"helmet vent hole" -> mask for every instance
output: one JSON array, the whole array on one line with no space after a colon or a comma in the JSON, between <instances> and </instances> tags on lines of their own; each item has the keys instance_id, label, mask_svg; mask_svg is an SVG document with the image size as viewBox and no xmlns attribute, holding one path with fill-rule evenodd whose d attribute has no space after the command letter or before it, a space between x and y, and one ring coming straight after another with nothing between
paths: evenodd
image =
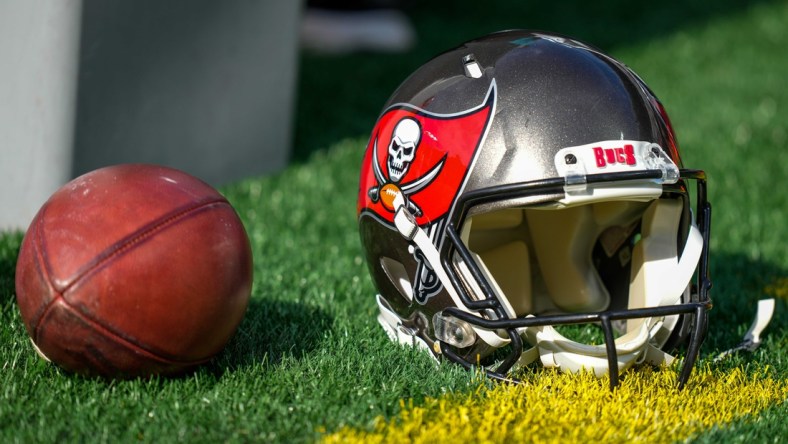
<instances>
[{"instance_id":1,"label":"helmet vent hole","mask_svg":"<svg viewBox=\"0 0 788 444\"><path fill-rule=\"evenodd\" d=\"M468 54L462 58L462 62L464 67L464 70L466 77L473 78L482 78L482 70L480 66L476 60L474 54Z\"/></svg>"}]
</instances>

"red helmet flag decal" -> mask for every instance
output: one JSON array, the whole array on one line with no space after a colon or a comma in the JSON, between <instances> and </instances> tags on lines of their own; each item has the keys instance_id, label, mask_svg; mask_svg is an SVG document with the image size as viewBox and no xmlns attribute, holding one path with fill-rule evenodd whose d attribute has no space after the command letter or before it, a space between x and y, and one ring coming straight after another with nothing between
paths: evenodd
<instances>
[{"instance_id":1,"label":"red helmet flag decal","mask_svg":"<svg viewBox=\"0 0 788 444\"><path fill-rule=\"evenodd\" d=\"M408 208L421 226L433 223L447 214L463 185L478 148L482 142L494 109L495 91L493 82L485 99L480 106L452 114L435 114L407 104L395 105L386 110L379 119L374 129L362 163L358 204L358 212L371 211L389 223L393 223L394 211L392 200L398 189L404 195Z\"/></svg>"}]
</instances>

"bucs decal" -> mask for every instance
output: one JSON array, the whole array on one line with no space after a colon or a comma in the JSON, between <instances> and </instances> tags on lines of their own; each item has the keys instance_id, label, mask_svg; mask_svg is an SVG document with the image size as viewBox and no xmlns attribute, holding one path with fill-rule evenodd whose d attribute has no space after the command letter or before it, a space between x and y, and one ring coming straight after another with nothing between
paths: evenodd
<instances>
[{"instance_id":1,"label":"bucs decal","mask_svg":"<svg viewBox=\"0 0 788 444\"><path fill-rule=\"evenodd\" d=\"M444 226L457 196L462 189L479 147L483 140L493 114L495 102L495 82L491 83L487 97L476 107L453 114L440 114L432 113L408 104L397 104L384 111L374 129L363 160L358 201L358 213L372 213L389 225L394 226L394 196L401 193L405 200L406 207L415 218L418 225L426 231L438 248ZM409 251L417 263L416 276L411 276L414 299L423 304L442 289L441 283L421 252L414 246Z\"/></svg>"},{"instance_id":2,"label":"bucs decal","mask_svg":"<svg viewBox=\"0 0 788 444\"><path fill-rule=\"evenodd\" d=\"M603 168L610 164L625 164L631 166L637 165L633 144L626 144L622 147L609 148L597 147L592 148L594 155L597 168Z\"/></svg>"}]
</instances>

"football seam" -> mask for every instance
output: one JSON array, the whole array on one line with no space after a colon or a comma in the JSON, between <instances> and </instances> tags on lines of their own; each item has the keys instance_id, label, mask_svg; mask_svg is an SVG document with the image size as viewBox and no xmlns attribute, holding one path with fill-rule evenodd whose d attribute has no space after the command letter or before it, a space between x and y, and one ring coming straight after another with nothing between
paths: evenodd
<instances>
[{"instance_id":1,"label":"football seam","mask_svg":"<svg viewBox=\"0 0 788 444\"><path fill-rule=\"evenodd\" d=\"M135 343L116 333L104 325L81 312L75 309L64 299L60 293L42 315L41 320L45 319L49 314L57 301L60 300L65 306L69 308L71 313L84 321L95 330L103 333L103 337L112 341L123 345L126 349L135 353L139 353L158 362L166 364L173 364L185 366L197 365L209 361L211 357L194 360L184 361L177 360L170 357L162 356Z\"/></svg>"},{"instance_id":2,"label":"football seam","mask_svg":"<svg viewBox=\"0 0 788 444\"><path fill-rule=\"evenodd\" d=\"M35 243L38 261L42 263L42 273L47 283L55 292L55 296L45 307L33 328L34 343L38 340L40 326L55 304L60 301L79 317L87 321L92 325L99 326L101 330L110 335L110 339L115 340L164 362L192 365L207 362L210 358L201 359L192 361L181 361L160 355L149 349L133 342L123 334L114 330L79 310L64 297L64 293L107 263L113 260L159 231L179 220L209 207L226 205L232 208L224 198L212 199L177 209L145 225L136 231L126 236L103 251L92 260L78 270L73 280L61 289L54 285L44 238L40 233L43 217L36 223L36 235L38 242Z\"/></svg>"},{"instance_id":3,"label":"football seam","mask_svg":"<svg viewBox=\"0 0 788 444\"><path fill-rule=\"evenodd\" d=\"M31 337L34 343L38 343L38 331L42 321L50 310L55 301L63 296L52 284L50 274L45 264L44 256L40 239L39 226L42 220L38 219L33 231L33 238L30 244L33 249L35 256L34 266L41 275L46 284L53 292L54 296L43 308L38 311L37 315L34 319L35 323L31 325Z\"/></svg>"},{"instance_id":4,"label":"football seam","mask_svg":"<svg viewBox=\"0 0 788 444\"><path fill-rule=\"evenodd\" d=\"M134 246L146 240L155 233L192 213L214 205L229 204L225 199L214 199L179 208L145 225L137 230L115 242L78 269L70 278L70 282L61 288L57 287L50 279L50 284L62 295L84 278L106 263L123 254ZM51 267L48 257L48 253L43 236L38 236L41 243L41 251L48 277L52 276Z\"/></svg>"}]
</instances>

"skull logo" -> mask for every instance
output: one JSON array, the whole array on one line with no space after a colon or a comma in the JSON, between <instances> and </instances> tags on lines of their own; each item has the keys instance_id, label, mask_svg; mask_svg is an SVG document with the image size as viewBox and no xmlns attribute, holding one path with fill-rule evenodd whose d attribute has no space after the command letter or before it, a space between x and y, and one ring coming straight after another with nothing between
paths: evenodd
<instances>
[{"instance_id":1,"label":"skull logo","mask_svg":"<svg viewBox=\"0 0 788 444\"><path fill-rule=\"evenodd\" d=\"M421 138L421 128L418 122L414 119L406 117L400 120L395 127L393 133L391 142L388 149L388 160L387 164L390 180L398 183L407 172L411 163L415 157L415 153Z\"/></svg>"}]
</instances>

